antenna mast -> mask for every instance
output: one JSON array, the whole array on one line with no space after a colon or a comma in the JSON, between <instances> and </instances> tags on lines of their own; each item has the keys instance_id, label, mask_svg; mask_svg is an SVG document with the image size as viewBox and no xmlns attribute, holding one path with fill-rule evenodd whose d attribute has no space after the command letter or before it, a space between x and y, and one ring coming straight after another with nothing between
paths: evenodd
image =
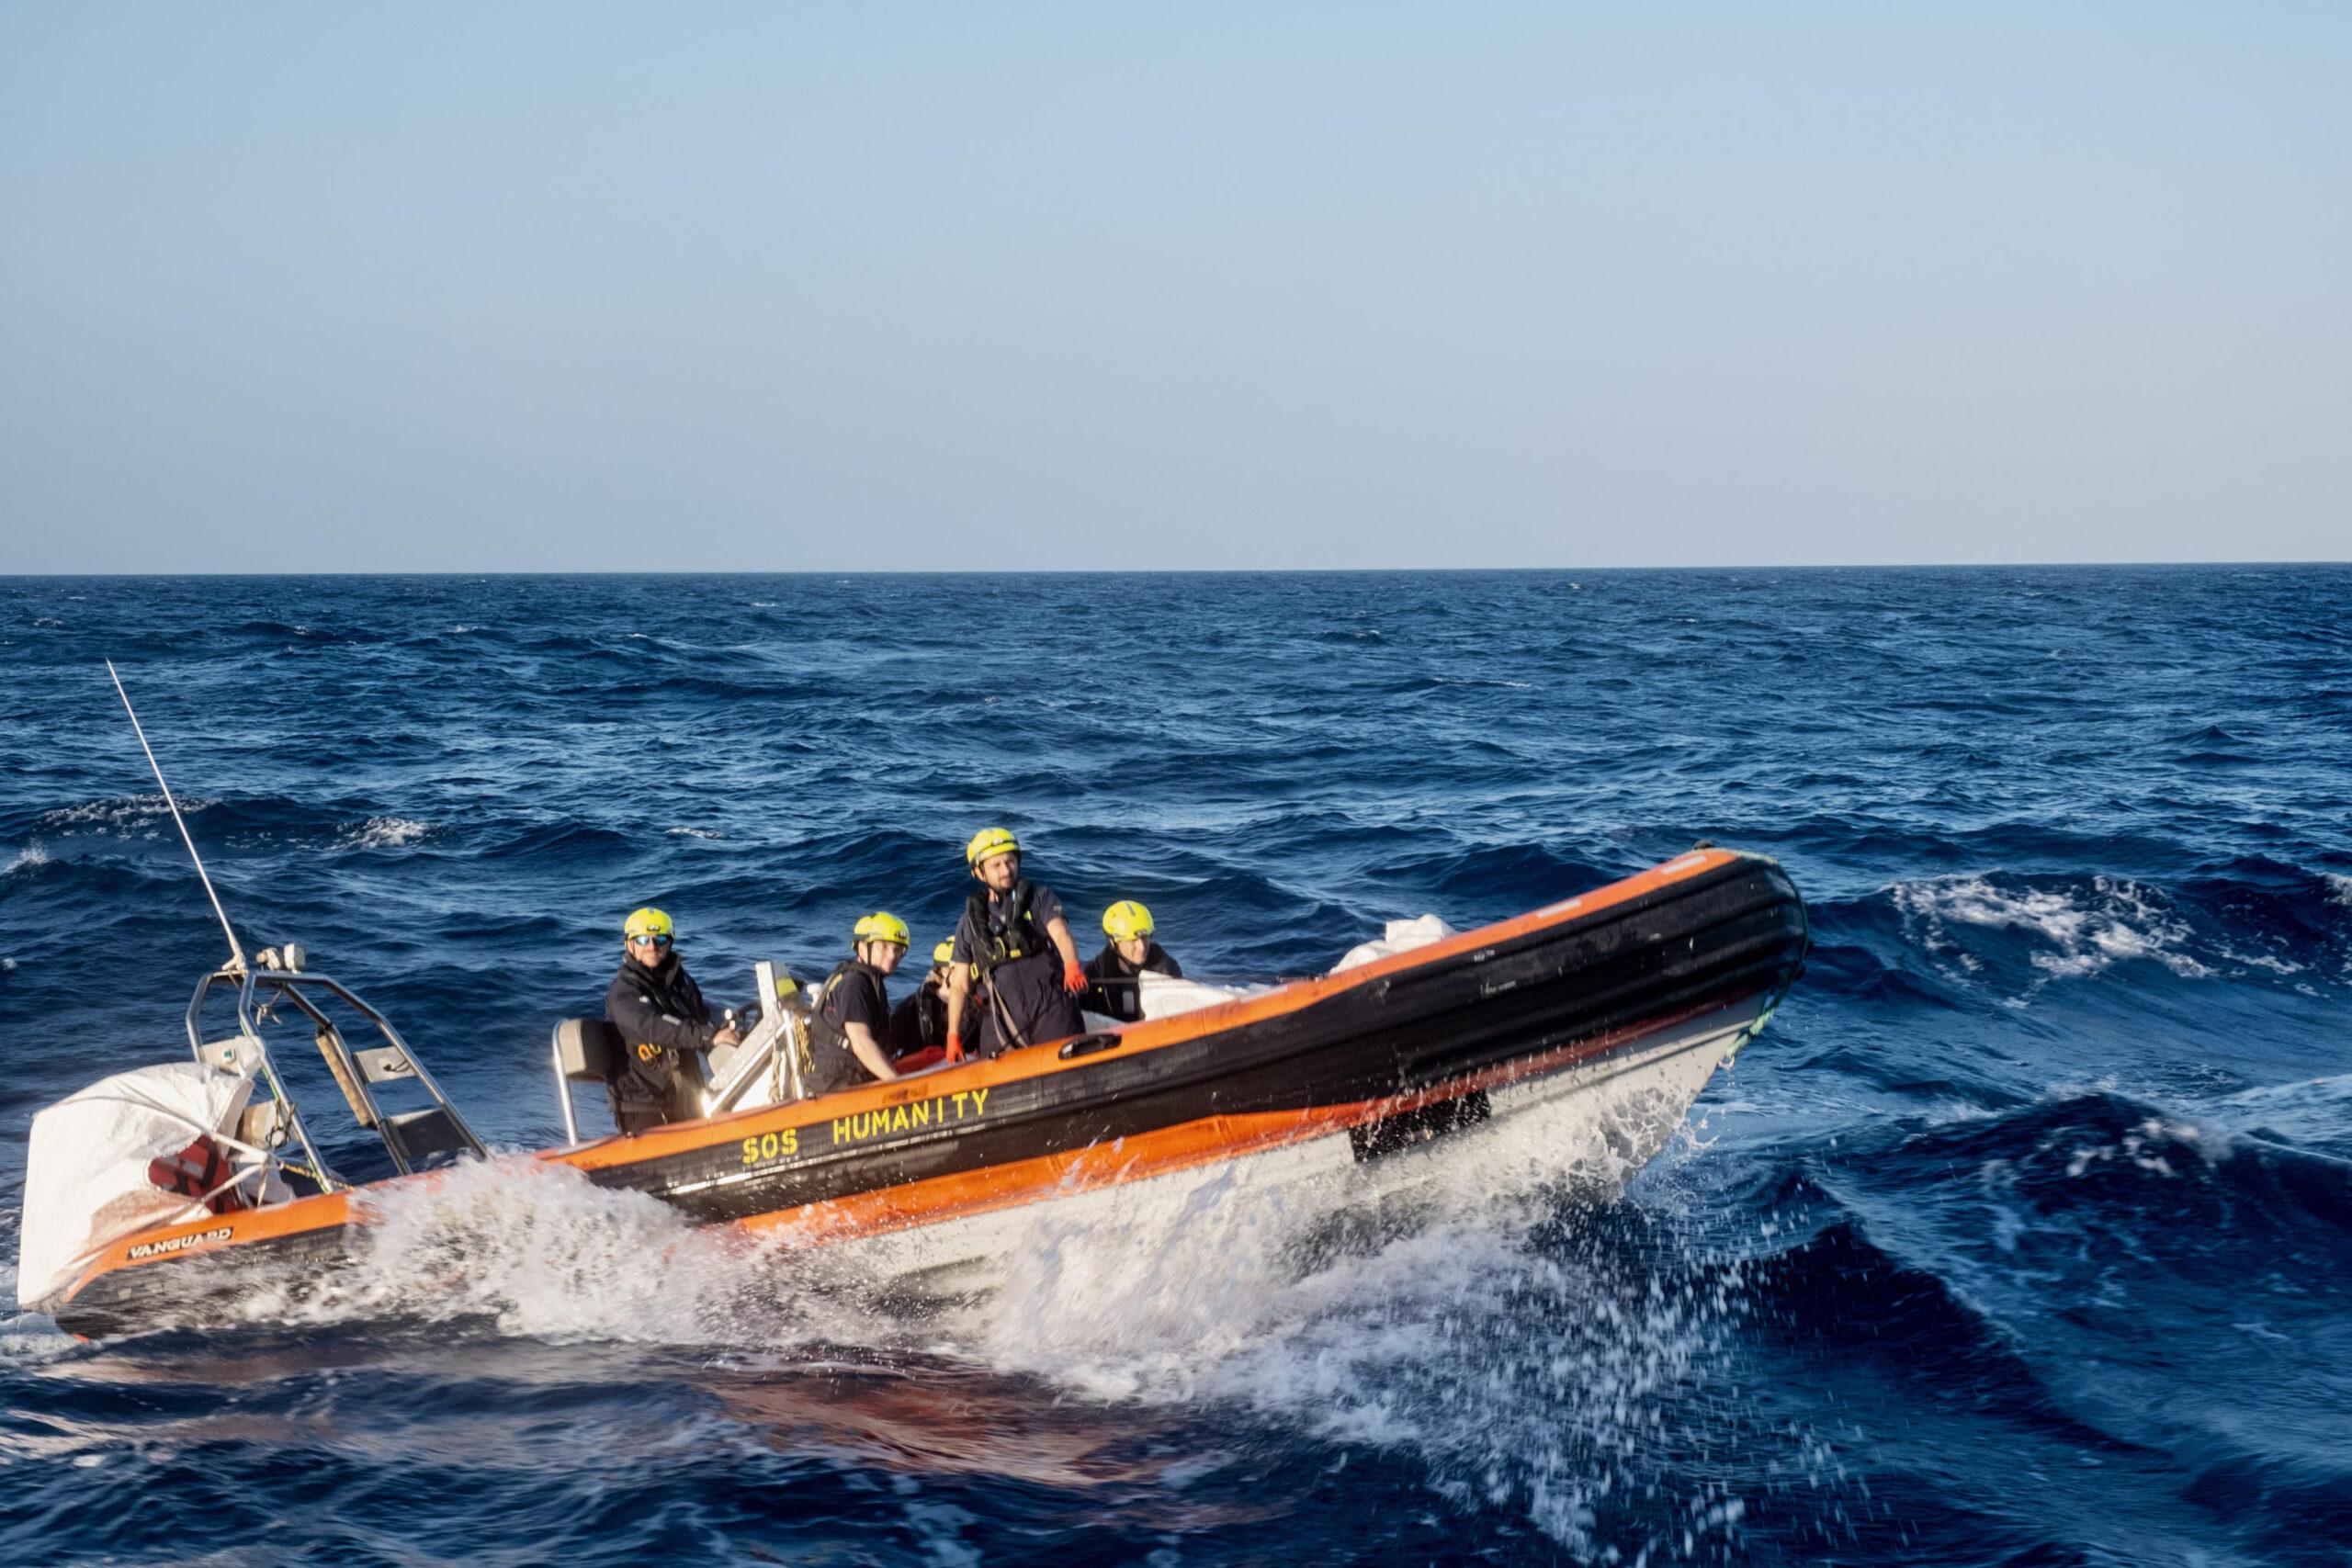
<instances>
[{"instance_id":1,"label":"antenna mast","mask_svg":"<svg viewBox=\"0 0 2352 1568\"><path fill-rule=\"evenodd\" d=\"M110 660L105 662L172 815L227 938L232 954L231 969L241 971L245 967L244 955L166 782L114 665Z\"/></svg>"}]
</instances>

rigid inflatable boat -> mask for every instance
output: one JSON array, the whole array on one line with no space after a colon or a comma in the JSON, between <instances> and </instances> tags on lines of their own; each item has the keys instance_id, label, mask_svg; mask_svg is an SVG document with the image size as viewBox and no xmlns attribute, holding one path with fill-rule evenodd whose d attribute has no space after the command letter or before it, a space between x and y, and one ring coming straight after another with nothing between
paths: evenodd
<instances>
[{"instance_id":1,"label":"rigid inflatable boat","mask_svg":"<svg viewBox=\"0 0 2352 1568\"><path fill-rule=\"evenodd\" d=\"M1714 1071L1759 1032L1800 971L1809 944L1804 906L1777 863L1755 854L1704 847L1608 886L1405 953L1227 1002L811 1099L798 1095L794 1010L771 1005L739 1051L713 1067L705 1118L635 1136L579 1141L566 1080L601 1075L594 1026L558 1028L553 1052L571 1144L530 1156L575 1168L594 1184L650 1194L697 1223L774 1231L810 1247L929 1227L986 1246L978 1217L1069 1200L1117 1203L1139 1185L1225 1162L1274 1160L1348 1179L1350 1168L1444 1158L1448 1145L1530 1105L1572 1100L1609 1123L1625 1169L1657 1153ZM384 1189L439 1179L435 1165L481 1156L482 1146L383 1015L285 948L204 976L187 1016L193 1062L118 1075L37 1117L28 1164L20 1300L85 1337L221 1314L255 1275L311 1274L352 1254ZM366 1186L345 1181L320 1155L264 1032L273 1021L306 1028L359 1127L378 1134L398 1175ZM347 1009L377 1031L382 1043L356 1049L342 1035ZM208 1041L205 1018L234 997L235 1032ZM776 995L771 969L760 966L761 997Z\"/></svg>"}]
</instances>

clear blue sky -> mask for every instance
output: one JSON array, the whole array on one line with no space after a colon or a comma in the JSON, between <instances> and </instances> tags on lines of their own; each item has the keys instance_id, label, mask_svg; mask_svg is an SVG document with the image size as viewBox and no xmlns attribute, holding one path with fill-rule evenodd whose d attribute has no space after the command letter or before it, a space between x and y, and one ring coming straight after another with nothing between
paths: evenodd
<instances>
[{"instance_id":1,"label":"clear blue sky","mask_svg":"<svg viewBox=\"0 0 2352 1568\"><path fill-rule=\"evenodd\" d=\"M1892 6L1046 6L6 5L0 16L0 570L723 569L1631 565L1916 561L2327 558L2352 557L2352 4Z\"/></svg>"}]
</instances>

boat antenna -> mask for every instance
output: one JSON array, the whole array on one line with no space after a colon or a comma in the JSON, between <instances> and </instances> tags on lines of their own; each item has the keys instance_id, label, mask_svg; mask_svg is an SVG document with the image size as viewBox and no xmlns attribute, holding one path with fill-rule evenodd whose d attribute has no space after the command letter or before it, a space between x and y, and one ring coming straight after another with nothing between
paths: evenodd
<instances>
[{"instance_id":1,"label":"boat antenna","mask_svg":"<svg viewBox=\"0 0 2352 1568\"><path fill-rule=\"evenodd\" d=\"M231 970L242 971L246 965L243 953L167 783L166 783L115 666L109 659L105 662L170 810L229 942L232 954Z\"/></svg>"}]
</instances>

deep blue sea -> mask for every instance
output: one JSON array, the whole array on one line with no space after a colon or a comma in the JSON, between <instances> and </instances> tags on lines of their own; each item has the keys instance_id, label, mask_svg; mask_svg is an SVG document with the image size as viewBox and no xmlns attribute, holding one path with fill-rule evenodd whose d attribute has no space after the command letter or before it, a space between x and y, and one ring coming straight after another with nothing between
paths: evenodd
<instances>
[{"instance_id":1,"label":"deep blue sea","mask_svg":"<svg viewBox=\"0 0 2352 1568\"><path fill-rule=\"evenodd\" d=\"M397 1216L411 1267L304 1307L87 1346L21 1314L0 1330L0 1561L141 1562L1491 1562L2346 1563L2352 1548L2352 568L1242 575L0 579L0 1253L12 1266L31 1112L106 1073L185 1055L180 1015L222 943L99 661L118 660L231 912L252 942L288 940L390 1012L486 1138L522 1150L560 1135L545 1056L551 1021L598 1005L628 908L661 904L714 998L748 998L755 958L823 974L859 913L896 909L927 949L961 902L967 836L1005 823L1087 930L1111 899L1143 899L1190 973L1252 980L1318 971L1387 919L1434 911L1459 927L1526 910L1713 840L1780 856L1811 903L1817 951L1772 1028L1706 1091L1682 1137L1613 1201L1595 1202L1535 1158L1478 1177L1415 1225L1305 1237L1238 1194L1223 1212L1091 1233L1040 1213L1001 1294L948 1312L681 1231L650 1201L481 1169L449 1203Z\"/></svg>"}]
</instances>

